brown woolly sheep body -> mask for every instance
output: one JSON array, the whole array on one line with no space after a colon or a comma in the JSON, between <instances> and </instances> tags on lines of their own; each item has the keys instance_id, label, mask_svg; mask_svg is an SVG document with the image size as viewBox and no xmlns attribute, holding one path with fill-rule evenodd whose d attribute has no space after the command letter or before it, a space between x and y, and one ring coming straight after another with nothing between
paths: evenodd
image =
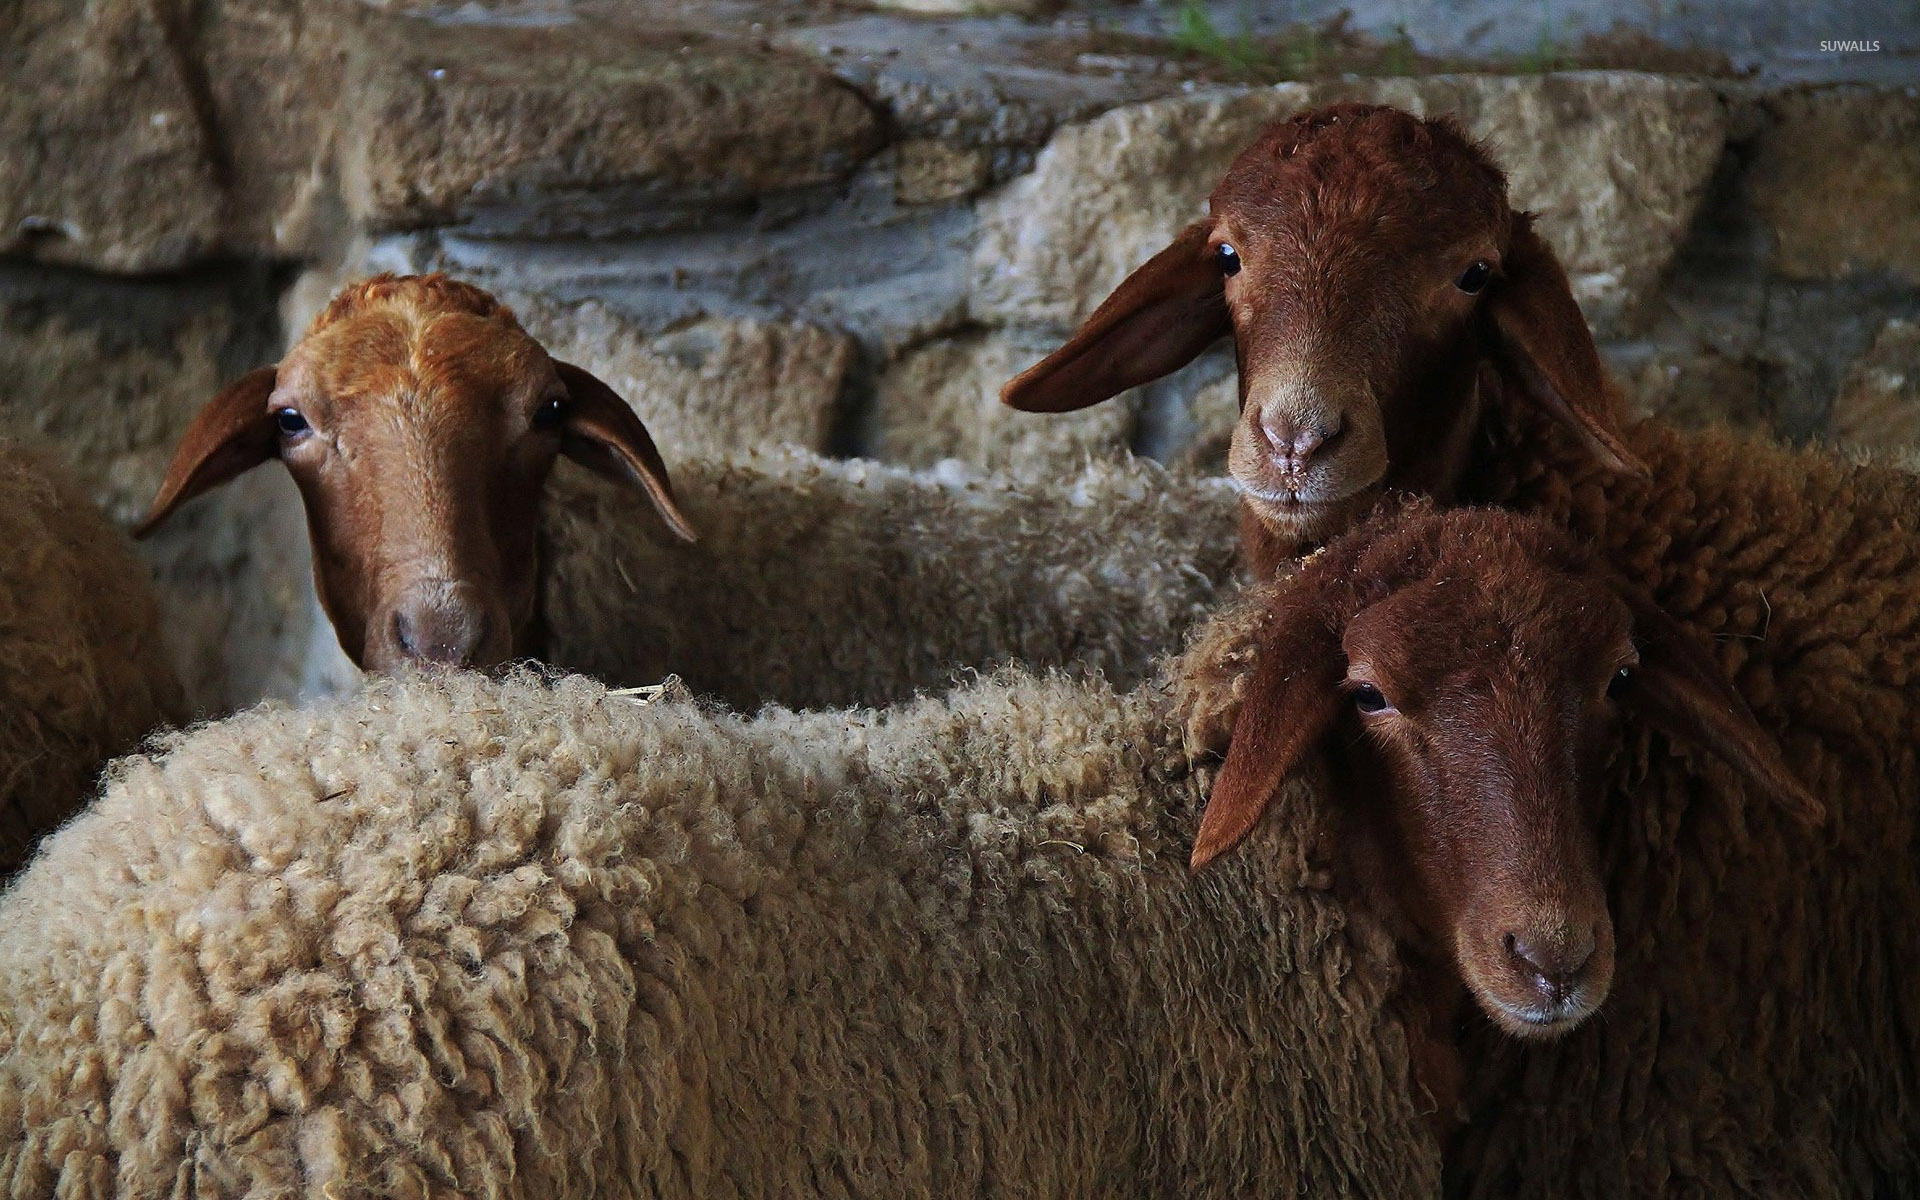
<instances>
[{"instance_id":1,"label":"brown woolly sheep body","mask_svg":"<svg viewBox=\"0 0 1920 1200\"><path fill-rule=\"evenodd\" d=\"M1634 481L1591 465L1534 426L1507 431L1525 468L1483 497L1542 514L1573 531L1709 648L1829 819L1812 835L1710 758L1642 733L1615 762L1598 838L1616 940L1615 986L1604 1016L1551 1045L1518 1045L1473 1015L1464 1016L1467 1123L1448 1148L1449 1191L1467 1196L1906 1195L1920 1189L1920 874L1920 479L1907 472L1748 441L1723 432L1683 434L1646 422L1628 434L1652 478ZM1195 746L1221 749L1264 611L1257 600L1212 626L1191 654L1184 701Z\"/></svg>"},{"instance_id":2,"label":"brown woolly sheep body","mask_svg":"<svg viewBox=\"0 0 1920 1200\"><path fill-rule=\"evenodd\" d=\"M1334 902L1310 856L1323 816L1302 787L1258 854L1192 881L1184 868L1201 796L1159 693L1011 673L881 713L717 715L675 698L635 707L584 680L407 676L304 713L261 709L174 738L161 757L123 759L102 801L53 840L0 906L0 1173L11 1196L135 1194L494 1195L1433 1195L1438 1153L1407 1091L1404 1033L1381 1010L1392 972L1389 941Z\"/></svg>"},{"instance_id":3,"label":"brown woolly sheep body","mask_svg":"<svg viewBox=\"0 0 1920 1200\"><path fill-rule=\"evenodd\" d=\"M78 491L40 460L0 441L0 648L0 875L24 863L38 838L72 814L107 758L128 751L153 728L184 718L184 703L177 676L160 637L157 609L142 568L120 535Z\"/></svg>"},{"instance_id":4,"label":"brown woolly sheep body","mask_svg":"<svg viewBox=\"0 0 1920 1200\"><path fill-rule=\"evenodd\" d=\"M1531 464L1502 499L1561 522L1706 642L1795 771L1829 810L1828 828L1811 836L1762 802L1749 800L1716 763L1665 763L1662 745L1641 745L1622 762L1602 838L1612 906L1636 937L1620 939L1617 993L1607 1019L1540 1053L1479 1036L1469 1125L1454 1155L1456 1191L1473 1195L1900 1195L1920 1190L1920 840L1920 479L1907 472L1715 433L1681 434L1648 421L1628 435L1652 478L1621 478L1544 447L1511 460Z\"/></svg>"},{"instance_id":5,"label":"brown woolly sheep body","mask_svg":"<svg viewBox=\"0 0 1920 1200\"><path fill-rule=\"evenodd\" d=\"M572 472L557 473L544 524L546 661L611 683L644 684L677 673L695 690L749 710L767 702L796 707L886 704L950 684L962 673L1008 662L1100 673L1122 690L1149 676L1155 658L1178 648L1187 630L1204 618L1232 579L1236 534L1227 482L1178 477L1146 461L1087 465L1076 475L1041 483L832 461L795 450L736 463L691 461L676 468L677 495L702 540L688 547L660 535L640 498Z\"/></svg>"}]
</instances>

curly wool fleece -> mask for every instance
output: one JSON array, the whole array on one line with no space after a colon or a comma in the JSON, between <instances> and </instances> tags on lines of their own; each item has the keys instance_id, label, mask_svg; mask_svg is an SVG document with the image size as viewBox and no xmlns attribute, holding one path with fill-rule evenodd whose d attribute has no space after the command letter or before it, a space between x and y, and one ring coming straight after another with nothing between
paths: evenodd
<instances>
[{"instance_id":1,"label":"curly wool fleece","mask_svg":"<svg viewBox=\"0 0 1920 1200\"><path fill-rule=\"evenodd\" d=\"M10 1195L643 1196L800 1195L1433 1195L1438 1153L1408 1093L1403 1033L1380 1012L1392 975L1390 943L1332 899L1311 856L1326 824L1305 788L1255 853L1195 881L1184 870L1200 796L1158 695L1010 673L885 712L723 716L673 697L640 708L583 679L402 678L307 712L259 709L173 738L162 755L124 759L102 801L58 835L0 904L0 1182Z\"/></svg>"},{"instance_id":2,"label":"curly wool fleece","mask_svg":"<svg viewBox=\"0 0 1920 1200\"><path fill-rule=\"evenodd\" d=\"M121 534L49 463L0 441L0 803L0 876L24 863L39 837L57 826L81 804L105 760L130 749L151 729L184 718L184 697L159 633L158 612L143 565L134 558Z\"/></svg>"},{"instance_id":3,"label":"curly wool fleece","mask_svg":"<svg viewBox=\"0 0 1920 1200\"><path fill-rule=\"evenodd\" d=\"M1469 1119L1447 1148L1448 1193L1479 1198L1920 1195L1920 822L1920 479L1905 471L1755 442L1722 432L1680 433L1648 421L1629 435L1652 479L1623 479L1544 442L1500 499L1565 524L1709 646L1794 770L1830 811L1828 827L1812 835L1768 798L1748 794L1734 774L1709 756L1630 729L1600 816L1599 840L1617 944L1614 988L1600 1016L1556 1041L1519 1043L1470 1013L1462 1022ZM1224 751L1265 620L1264 588L1213 618L1175 674L1193 750Z\"/></svg>"}]
</instances>

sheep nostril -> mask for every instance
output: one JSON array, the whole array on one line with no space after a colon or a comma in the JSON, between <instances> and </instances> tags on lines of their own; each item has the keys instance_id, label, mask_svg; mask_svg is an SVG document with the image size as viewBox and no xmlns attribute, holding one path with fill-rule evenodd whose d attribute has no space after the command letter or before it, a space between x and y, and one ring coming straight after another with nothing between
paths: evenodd
<instances>
[{"instance_id":1,"label":"sheep nostril","mask_svg":"<svg viewBox=\"0 0 1920 1200\"><path fill-rule=\"evenodd\" d=\"M1263 412L1259 422L1261 433L1265 436L1271 456L1285 472L1298 472L1304 470L1311 460L1326 449L1344 430L1344 420L1337 416L1327 421L1310 424L1298 424L1284 416Z\"/></svg>"},{"instance_id":2,"label":"sheep nostril","mask_svg":"<svg viewBox=\"0 0 1920 1200\"><path fill-rule=\"evenodd\" d=\"M1594 953L1593 939L1546 938L1536 939L1523 934L1508 932L1502 936L1503 945L1515 961L1515 966L1533 987L1555 1003L1563 1003L1577 990L1585 970Z\"/></svg>"},{"instance_id":3,"label":"sheep nostril","mask_svg":"<svg viewBox=\"0 0 1920 1200\"><path fill-rule=\"evenodd\" d=\"M391 623L394 640L401 652L402 656L410 659L419 657L417 636L412 622L404 610L396 610L393 614Z\"/></svg>"},{"instance_id":4,"label":"sheep nostril","mask_svg":"<svg viewBox=\"0 0 1920 1200\"><path fill-rule=\"evenodd\" d=\"M488 645L492 627L491 617L483 606L463 602L463 597L412 597L395 608L391 620L392 638L400 659L462 667L473 666Z\"/></svg>"},{"instance_id":5,"label":"sheep nostril","mask_svg":"<svg viewBox=\"0 0 1920 1200\"><path fill-rule=\"evenodd\" d=\"M469 624L465 644L459 648L457 660L458 666L469 667L474 665L481 648L488 645L491 629L491 620L484 612L473 617Z\"/></svg>"}]
</instances>

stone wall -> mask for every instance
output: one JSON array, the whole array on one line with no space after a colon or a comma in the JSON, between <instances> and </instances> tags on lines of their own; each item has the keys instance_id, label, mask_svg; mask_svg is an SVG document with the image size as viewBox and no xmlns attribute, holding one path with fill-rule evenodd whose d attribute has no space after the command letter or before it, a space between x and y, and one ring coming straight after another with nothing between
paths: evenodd
<instances>
[{"instance_id":1,"label":"stone wall","mask_svg":"<svg viewBox=\"0 0 1920 1200\"><path fill-rule=\"evenodd\" d=\"M275 356L340 282L374 270L448 270L501 292L553 351L603 375L643 413L671 461L786 443L925 466L953 457L981 470L1046 473L1083 458L1143 453L1196 472L1219 471L1234 410L1231 355L1216 351L1171 379L1071 419L1014 415L994 403L999 383L1044 353L1120 279L1194 215L1228 157L1267 121L1334 98L1375 98L1425 112L1456 112L1509 166L1516 202L1539 212L1614 369L1642 409L1685 423L1721 422L1894 453L1920 443L1920 74L1896 44L1861 77L1804 81L1647 48L1644 59L1688 72L1541 71L1556 61L1445 62L1336 28L1358 70L1274 54L1236 63L1149 35L1157 8L1007 5L1028 15L937 19L767 3L356 3L351 0L25 0L8 17L0 70L0 431L61 451L117 520L132 522L157 484L175 436L221 381ZM194 505L143 550L159 577L194 698L207 712L351 681L311 596L299 506L283 476L266 469Z\"/></svg>"}]
</instances>

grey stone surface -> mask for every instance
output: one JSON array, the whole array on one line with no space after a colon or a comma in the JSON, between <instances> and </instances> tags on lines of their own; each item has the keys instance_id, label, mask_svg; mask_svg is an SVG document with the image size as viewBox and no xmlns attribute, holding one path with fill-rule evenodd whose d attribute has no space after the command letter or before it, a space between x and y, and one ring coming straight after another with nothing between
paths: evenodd
<instances>
[{"instance_id":1,"label":"grey stone surface","mask_svg":"<svg viewBox=\"0 0 1920 1200\"><path fill-rule=\"evenodd\" d=\"M1047 27L1004 19L910 20L874 14L783 31L777 44L811 55L886 109L894 127L909 138L936 138L953 145L995 148L994 173L1000 179L1024 169L1031 151L1064 123L1088 118L1113 107L1165 94L1178 85L1159 75L1110 75L1063 70L1040 59L1039 52L1059 36Z\"/></svg>"},{"instance_id":2,"label":"grey stone surface","mask_svg":"<svg viewBox=\"0 0 1920 1200\"><path fill-rule=\"evenodd\" d=\"M922 468L952 457L983 468L1029 477L1057 474L1089 460L1125 457L1130 448L1139 401L1131 395L1072 414L1033 414L1011 410L998 401L1001 384L1052 350L1051 340L998 331L977 331L917 347L897 360L879 380L876 420L878 458Z\"/></svg>"},{"instance_id":3,"label":"grey stone surface","mask_svg":"<svg viewBox=\"0 0 1920 1200\"><path fill-rule=\"evenodd\" d=\"M927 16L1005 13L1029 16L1041 14L1050 6L1052 0L868 0L872 7L880 10Z\"/></svg>"},{"instance_id":4,"label":"grey stone surface","mask_svg":"<svg viewBox=\"0 0 1920 1200\"><path fill-rule=\"evenodd\" d=\"M1205 13L1211 26L1227 34L1277 35L1330 26L1379 40L1405 39L1414 50L1431 55L1505 58L1510 69L1522 71L1612 46L1630 50L1638 43L1721 55L1736 72L1753 72L1769 83L1793 79L1912 80L1920 67L1920 9L1903 0L1813 0L1789 4L1771 0L1700 0L1623 4L1615 0L1555 0L1548 4L1507 0L1449 0L1445 3L1412 3L1407 0L1292 0L1287 4L1251 5L1235 0L1197 0L1193 5L1097 3L1074 6L1097 14L1105 28L1144 33L1169 33L1190 8ZM1873 42L1877 49L1844 48L1847 42Z\"/></svg>"},{"instance_id":5,"label":"grey stone surface","mask_svg":"<svg viewBox=\"0 0 1920 1200\"><path fill-rule=\"evenodd\" d=\"M897 168L896 199L903 204L930 204L966 199L983 188L991 176L992 160L988 151L978 147L955 147L933 138L917 138L901 143L897 149Z\"/></svg>"},{"instance_id":6,"label":"grey stone surface","mask_svg":"<svg viewBox=\"0 0 1920 1200\"><path fill-rule=\"evenodd\" d=\"M119 280L67 269L0 264L0 421L13 436L54 449L116 522L130 523L143 513L158 486L177 439L199 408L230 378L278 357L278 336L272 308L277 289L273 273L261 268L203 270L161 281Z\"/></svg>"},{"instance_id":7,"label":"grey stone surface","mask_svg":"<svg viewBox=\"0 0 1920 1200\"><path fill-rule=\"evenodd\" d=\"M801 321L850 333L875 361L886 361L903 349L961 325L964 317L967 263L974 222L973 209L965 204L900 205L892 174L875 169L861 172L836 207L771 229L692 231L642 238L574 239L481 239L441 233L382 237L353 252L355 267L367 270L446 270L485 286L534 292L568 304L594 299L646 331L659 332L708 316Z\"/></svg>"},{"instance_id":8,"label":"grey stone surface","mask_svg":"<svg viewBox=\"0 0 1920 1200\"><path fill-rule=\"evenodd\" d=\"M677 458L727 458L785 443L820 452L826 450L838 399L855 349L851 339L813 325L732 318L705 318L661 334L650 334L596 300L570 305L505 293L523 324L554 356L589 369L622 396L639 413L671 465Z\"/></svg>"},{"instance_id":9,"label":"grey stone surface","mask_svg":"<svg viewBox=\"0 0 1920 1200\"><path fill-rule=\"evenodd\" d=\"M348 129L341 166L349 208L375 230L460 223L474 233L530 236L607 235L709 225L725 214L749 214L775 197L818 191L844 180L883 140L878 118L859 95L805 59L634 20L580 19L538 27L462 20L398 18L367 24L352 59Z\"/></svg>"},{"instance_id":10,"label":"grey stone surface","mask_svg":"<svg viewBox=\"0 0 1920 1200\"><path fill-rule=\"evenodd\" d=\"M1455 112L1508 169L1514 205L1540 213L1542 230L1561 256L1588 318L1605 335L1633 323L1682 239L1720 155L1726 134L1726 113L1711 88L1664 78L1610 72L1522 78L1466 76L1281 85L1255 91L1224 91L1118 109L1092 122L1063 130L1038 157L1034 171L983 200L970 306L976 319L1067 327L1083 319L1126 274L1165 244L1182 225L1205 214L1207 194L1234 156L1270 122L1333 99L1372 99L1424 113Z\"/></svg>"}]
</instances>

